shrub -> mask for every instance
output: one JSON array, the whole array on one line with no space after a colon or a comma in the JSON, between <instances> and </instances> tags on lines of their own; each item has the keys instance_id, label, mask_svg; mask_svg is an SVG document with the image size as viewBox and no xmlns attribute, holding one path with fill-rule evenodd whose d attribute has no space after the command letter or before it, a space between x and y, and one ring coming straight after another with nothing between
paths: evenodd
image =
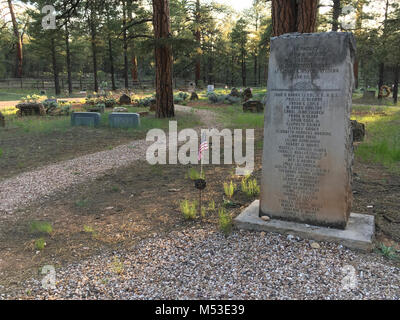
<instances>
[{"instance_id":1,"label":"shrub","mask_svg":"<svg viewBox=\"0 0 400 320\"><path fill-rule=\"evenodd\" d=\"M33 233L38 233L51 234L53 230L51 223L43 221L32 221L30 225L30 232Z\"/></svg>"},{"instance_id":2,"label":"shrub","mask_svg":"<svg viewBox=\"0 0 400 320\"><path fill-rule=\"evenodd\" d=\"M195 219L196 217L196 201L190 202L187 200L185 200L181 202L180 207L182 213L185 218L189 220L191 219Z\"/></svg>"},{"instance_id":3,"label":"shrub","mask_svg":"<svg viewBox=\"0 0 400 320\"><path fill-rule=\"evenodd\" d=\"M43 250L45 248L46 244L46 243L44 238L40 238L36 240L35 241L34 245L36 250Z\"/></svg>"},{"instance_id":4,"label":"shrub","mask_svg":"<svg viewBox=\"0 0 400 320\"><path fill-rule=\"evenodd\" d=\"M232 218L230 214L226 212L227 211L223 208L220 208L218 211L219 223L219 227L222 232L226 235L227 235L231 232L232 228Z\"/></svg>"},{"instance_id":5,"label":"shrub","mask_svg":"<svg viewBox=\"0 0 400 320\"><path fill-rule=\"evenodd\" d=\"M236 189L236 186L231 180L230 183L224 182L223 188L224 186L224 191L225 195L229 198L233 198L232 197Z\"/></svg>"},{"instance_id":6,"label":"shrub","mask_svg":"<svg viewBox=\"0 0 400 320\"><path fill-rule=\"evenodd\" d=\"M190 168L188 172L188 175L191 180L204 179L205 179L204 171L203 173L198 172L196 169L192 168Z\"/></svg>"},{"instance_id":7,"label":"shrub","mask_svg":"<svg viewBox=\"0 0 400 320\"><path fill-rule=\"evenodd\" d=\"M247 176L243 178L241 184L241 189L247 196L252 197L257 196L260 192L260 187L259 187L256 179L250 179L249 176Z\"/></svg>"}]
</instances>

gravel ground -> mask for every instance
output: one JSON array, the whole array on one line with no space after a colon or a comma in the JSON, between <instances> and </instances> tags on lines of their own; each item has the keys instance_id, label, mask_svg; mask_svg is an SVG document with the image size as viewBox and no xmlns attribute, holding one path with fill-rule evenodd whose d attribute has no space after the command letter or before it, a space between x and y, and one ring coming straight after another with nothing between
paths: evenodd
<instances>
[{"instance_id":1,"label":"gravel ground","mask_svg":"<svg viewBox=\"0 0 400 320\"><path fill-rule=\"evenodd\" d=\"M137 160L145 160L146 148L153 143L142 140L136 140L130 143L116 147L111 150L103 151L79 157L52 165L49 165L33 171L23 173L15 177L0 182L0 218L9 218L12 213L17 209L40 199L46 199L56 192L65 190L73 185L78 184L102 175L107 171L111 169L126 166ZM207 110L195 110L194 112L199 115L203 122L209 125L215 123L215 115L211 112ZM191 112L192 108L183 106L175 106L175 110L183 112Z\"/></svg>"},{"instance_id":2,"label":"gravel ground","mask_svg":"<svg viewBox=\"0 0 400 320\"><path fill-rule=\"evenodd\" d=\"M56 288L46 290L41 287L41 278L30 280L23 285L24 292L0 295L2 299L22 298L45 299L400 299L400 268L377 254L364 254L349 250L340 245L321 242L319 248L313 248L310 241L291 236L260 232L236 231L226 238L210 226L203 229L194 228L179 232L173 232L164 238L154 235L138 243L130 250L102 254L77 264L68 265L56 271ZM342 282L346 275L345 266L354 270L357 279L353 289L345 289Z\"/></svg>"}]
</instances>

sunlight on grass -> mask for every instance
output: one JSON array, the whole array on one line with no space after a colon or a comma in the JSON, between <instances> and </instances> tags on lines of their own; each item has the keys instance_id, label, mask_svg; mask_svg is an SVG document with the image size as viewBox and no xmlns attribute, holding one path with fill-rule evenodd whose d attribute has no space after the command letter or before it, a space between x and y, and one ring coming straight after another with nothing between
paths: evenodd
<instances>
[{"instance_id":1,"label":"sunlight on grass","mask_svg":"<svg viewBox=\"0 0 400 320\"><path fill-rule=\"evenodd\" d=\"M400 112L399 108L395 107L365 106L354 106L352 118L365 124L366 128L366 138L364 142L360 144L356 150L356 156L360 158L361 160L375 163L379 163L387 167L390 171L400 173Z\"/></svg>"}]
</instances>

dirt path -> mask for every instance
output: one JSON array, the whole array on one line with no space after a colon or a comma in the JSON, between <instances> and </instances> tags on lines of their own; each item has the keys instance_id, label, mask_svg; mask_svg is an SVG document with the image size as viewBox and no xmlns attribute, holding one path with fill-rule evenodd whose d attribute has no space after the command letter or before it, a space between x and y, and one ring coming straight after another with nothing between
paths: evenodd
<instances>
[{"instance_id":1,"label":"dirt path","mask_svg":"<svg viewBox=\"0 0 400 320\"><path fill-rule=\"evenodd\" d=\"M16 100L14 101L0 101L0 110L3 109L11 107L15 107L18 104L22 102L20 100ZM74 98L58 98L58 100L68 101L69 102L77 101L78 100L86 98L84 97L76 97Z\"/></svg>"},{"instance_id":2,"label":"dirt path","mask_svg":"<svg viewBox=\"0 0 400 320\"><path fill-rule=\"evenodd\" d=\"M130 143L108 150L86 155L40 168L36 170L20 174L12 178L0 182L0 219L9 217L18 208L40 199L46 199L56 192L63 191L73 185L78 184L105 174L110 169L126 166L137 160L146 160L146 149L154 142L147 142L144 140L136 140ZM195 110L190 107L176 105L175 108L177 112L195 112L200 118L202 122L208 126L216 126L216 115L212 112L208 110Z\"/></svg>"}]
</instances>

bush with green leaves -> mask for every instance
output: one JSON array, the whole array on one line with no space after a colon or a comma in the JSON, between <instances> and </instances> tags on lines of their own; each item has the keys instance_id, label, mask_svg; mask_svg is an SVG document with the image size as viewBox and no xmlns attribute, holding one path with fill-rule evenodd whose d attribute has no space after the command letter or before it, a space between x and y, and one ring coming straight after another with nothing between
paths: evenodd
<instances>
[{"instance_id":1,"label":"bush with green leaves","mask_svg":"<svg viewBox=\"0 0 400 320\"><path fill-rule=\"evenodd\" d=\"M33 103L37 103L38 102L46 99L48 97L39 95L35 94L32 94L34 95L28 95L24 97L21 97L21 102Z\"/></svg>"},{"instance_id":2,"label":"bush with green leaves","mask_svg":"<svg viewBox=\"0 0 400 320\"><path fill-rule=\"evenodd\" d=\"M196 210L197 202L195 201L191 202L187 200L183 200L180 204L180 208L182 213L185 218L189 220L197 218L196 217Z\"/></svg>"},{"instance_id":3,"label":"bush with green leaves","mask_svg":"<svg viewBox=\"0 0 400 320\"><path fill-rule=\"evenodd\" d=\"M52 224L50 222L42 221L32 221L30 224L30 232L32 233L51 234L53 230Z\"/></svg>"},{"instance_id":4,"label":"bush with green leaves","mask_svg":"<svg viewBox=\"0 0 400 320\"><path fill-rule=\"evenodd\" d=\"M202 173L193 168L190 168L188 172L188 177L192 180L205 179L205 175L203 171Z\"/></svg>"},{"instance_id":5,"label":"bush with green leaves","mask_svg":"<svg viewBox=\"0 0 400 320\"><path fill-rule=\"evenodd\" d=\"M238 97L236 97L229 95L220 94L212 93L208 93L207 95L210 102L214 103L215 104L222 104L220 103L231 104L238 103L242 100Z\"/></svg>"},{"instance_id":6,"label":"bush with green leaves","mask_svg":"<svg viewBox=\"0 0 400 320\"><path fill-rule=\"evenodd\" d=\"M399 259L398 255L396 254L396 250L391 246L386 246L385 244L381 243L380 243L378 247L379 252L384 256L389 259L391 259L395 260Z\"/></svg>"},{"instance_id":7,"label":"bush with green leaves","mask_svg":"<svg viewBox=\"0 0 400 320\"><path fill-rule=\"evenodd\" d=\"M260 192L260 188L258 184L256 179L251 179L250 176L247 176L243 178L241 182L241 191L247 195L247 196L252 197L257 196Z\"/></svg>"},{"instance_id":8,"label":"bush with green leaves","mask_svg":"<svg viewBox=\"0 0 400 320\"><path fill-rule=\"evenodd\" d=\"M219 225L220 230L226 235L228 235L232 230L232 226L233 226L232 222L232 218L230 214L224 208L220 208L218 211Z\"/></svg>"},{"instance_id":9,"label":"bush with green leaves","mask_svg":"<svg viewBox=\"0 0 400 320\"><path fill-rule=\"evenodd\" d=\"M224 182L223 187L224 187L224 191L225 195L229 198L233 198L232 197L236 189L236 184L234 184L231 180L230 183Z\"/></svg>"}]
</instances>

